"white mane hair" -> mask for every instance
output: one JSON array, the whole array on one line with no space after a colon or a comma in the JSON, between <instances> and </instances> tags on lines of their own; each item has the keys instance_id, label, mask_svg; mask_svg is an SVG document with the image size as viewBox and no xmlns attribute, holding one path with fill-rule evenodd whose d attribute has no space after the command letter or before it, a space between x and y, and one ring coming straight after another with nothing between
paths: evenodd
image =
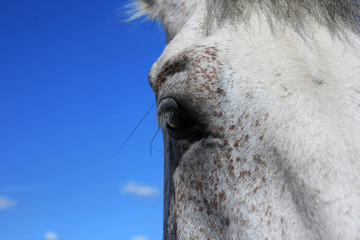
<instances>
[{"instance_id":1,"label":"white mane hair","mask_svg":"<svg viewBox=\"0 0 360 240\"><path fill-rule=\"evenodd\" d=\"M328 29L331 34L338 35L342 35L347 29L360 36L360 0L206 0L207 5L206 30L208 34L215 28L220 27L224 22L229 21L235 22L236 21L246 23L253 14L265 14L270 25L274 25L275 22L281 21L294 29L303 36L309 21L314 21ZM161 5L162 0L134 0L128 7L128 12L129 20L133 20L145 15L151 19L161 20L164 10Z\"/></svg>"},{"instance_id":2,"label":"white mane hair","mask_svg":"<svg viewBox=\"0 0 360 240\"><path fill-rule=\"evenodd\" d=\"M123 14L127 17L127 21L132 21L139 18L143 16L145 16L150 19L155 19L159 20L160 19L160 15L161 7L153 0L131 0L130 4L127 4L125 7L126 12ZM119 11L122 13L123 9Z\"/></svg>"},{"instance_id":3,"label":"white mane hair","mask_svg":"<svg viewBox=\"0 0 360 240\"><path fill-rule=\"evenodd\" d=\"M234 21L247 21L253 13L264 12L268 17L269 21L283 21L294 28L297 32L302 32L306 26L306 22L309 18L324 26L332 33L337 34L346 29L348 29L360 35L359 17L360 15L360 4L358 0L207 0L207 8L208 14L207 19L208 29L211 29L213 24L220 25L227 20Z\"/></svg>"}]
</instances>

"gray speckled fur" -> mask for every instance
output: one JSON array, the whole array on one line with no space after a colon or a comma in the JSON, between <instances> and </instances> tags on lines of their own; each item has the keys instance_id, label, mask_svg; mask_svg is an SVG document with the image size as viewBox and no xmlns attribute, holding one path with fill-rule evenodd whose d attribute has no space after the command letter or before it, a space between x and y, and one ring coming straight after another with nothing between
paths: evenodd
<instances>
[{"instance_id":1,"label":"gray speckled fur","mask_svg":"<svg viewBox=\"0 0 360 240\"><path fill-rule=\"evenodd\" d=\"M239 21L247 21L250 15L259 11L265 11L272 19L285 21L300 31L304 26L306 18L310 17L314 19L320 24L325 26L333 33L340 31L344 28L349 28L358 33L360 32L358 18L360 14L359 0L301 0L298 1L290 0L215 0L207 0L207 7L208 11L207 24L210 29L212 23L221 24L226 20Z\"/></svg>"}]
</instances>

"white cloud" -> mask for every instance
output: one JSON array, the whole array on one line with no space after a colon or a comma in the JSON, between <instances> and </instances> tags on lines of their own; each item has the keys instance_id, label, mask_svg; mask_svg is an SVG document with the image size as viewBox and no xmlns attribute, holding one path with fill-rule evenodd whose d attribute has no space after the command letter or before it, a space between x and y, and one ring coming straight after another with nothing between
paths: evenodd
<instances>
[{"instance_id":1,"label":"white cloud","mask_svg":"<svg viewBox=\"0 0 360 240\"><path fill-rule=\"evenodd\" d=\"M44 236L45 240L57 240L58 238L57 234L53 232L46 232Z\"/></svg>"},{"instance_id":2,"label":"white cloud","mask_svg":"<svg viewBox=\"0 0 360 240\"><path fill-rule=\"evenodd\" d=\"M132 182L130 182L124 186L122 190L123 193L130 193L143 196L157 195L160 191L157 188L143 185ZM141 240L140 238L139 240Z\"/></svg>"},{"instance_id":3,"label":"white cloud","mask_svg":"<svg viewBox=\"0 0 360 240\"><path fill-rule=\"evenodd\" d=\"M8 209L16 206L17 204L17 202L6 197L4 197L0 196L0 210Z\"/></svg>"},{"instance_id":4,"label":"white cloud","mask_svg":"<svg viewBox=\"0 0 360 240\"><path fill-rule=\"evenodd\" d=\"M131 239L133 240L149 240L149 239L143 236L136 236Z\"/></svg>"}]
</instances>

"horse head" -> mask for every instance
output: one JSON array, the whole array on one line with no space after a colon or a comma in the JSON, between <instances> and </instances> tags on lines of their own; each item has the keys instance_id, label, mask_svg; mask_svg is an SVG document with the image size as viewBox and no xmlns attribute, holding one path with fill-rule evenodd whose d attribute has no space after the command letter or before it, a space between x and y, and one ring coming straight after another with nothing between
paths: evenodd
<instances>
[{"instance_id":1,"label":"horse head","mask_svg":"<svg viewBox=\"0 0 360 240\"><path fill-rule=\"evenodd\" d=\"M156 95L158 122L163 131L165 150L164 239L360 239L360 45L357 18L360 8L357 0L331 0L325 1L303 0L218 0L141 0L136 3L141 12L161 21L167 34L167 45L162 55L154 64L149 73L149 81Z\"/></svg>"}]
</instances>

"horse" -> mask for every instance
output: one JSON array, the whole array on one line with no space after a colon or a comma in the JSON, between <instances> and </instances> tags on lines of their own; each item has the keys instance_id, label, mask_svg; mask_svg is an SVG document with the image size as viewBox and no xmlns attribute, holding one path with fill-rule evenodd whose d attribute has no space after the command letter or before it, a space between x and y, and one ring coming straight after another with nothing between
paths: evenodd
<instances>
[{"instance_id":1,"label":"horse","mask_svg":"<svg viewBox=\"0 0 360 240\"><path fill-rule=\"evenodd\" d=\"M149 71L149 81L156 98L158 123L163 132L165 153L164 196L164 239L197 239L201 240L218 239L292 239L360 240L360 29L358 21L360 14L360 3L356 0L139 0L135 2L139 13L161 22L166 32L167 47Z\"/></svg>"}]
</instances>

